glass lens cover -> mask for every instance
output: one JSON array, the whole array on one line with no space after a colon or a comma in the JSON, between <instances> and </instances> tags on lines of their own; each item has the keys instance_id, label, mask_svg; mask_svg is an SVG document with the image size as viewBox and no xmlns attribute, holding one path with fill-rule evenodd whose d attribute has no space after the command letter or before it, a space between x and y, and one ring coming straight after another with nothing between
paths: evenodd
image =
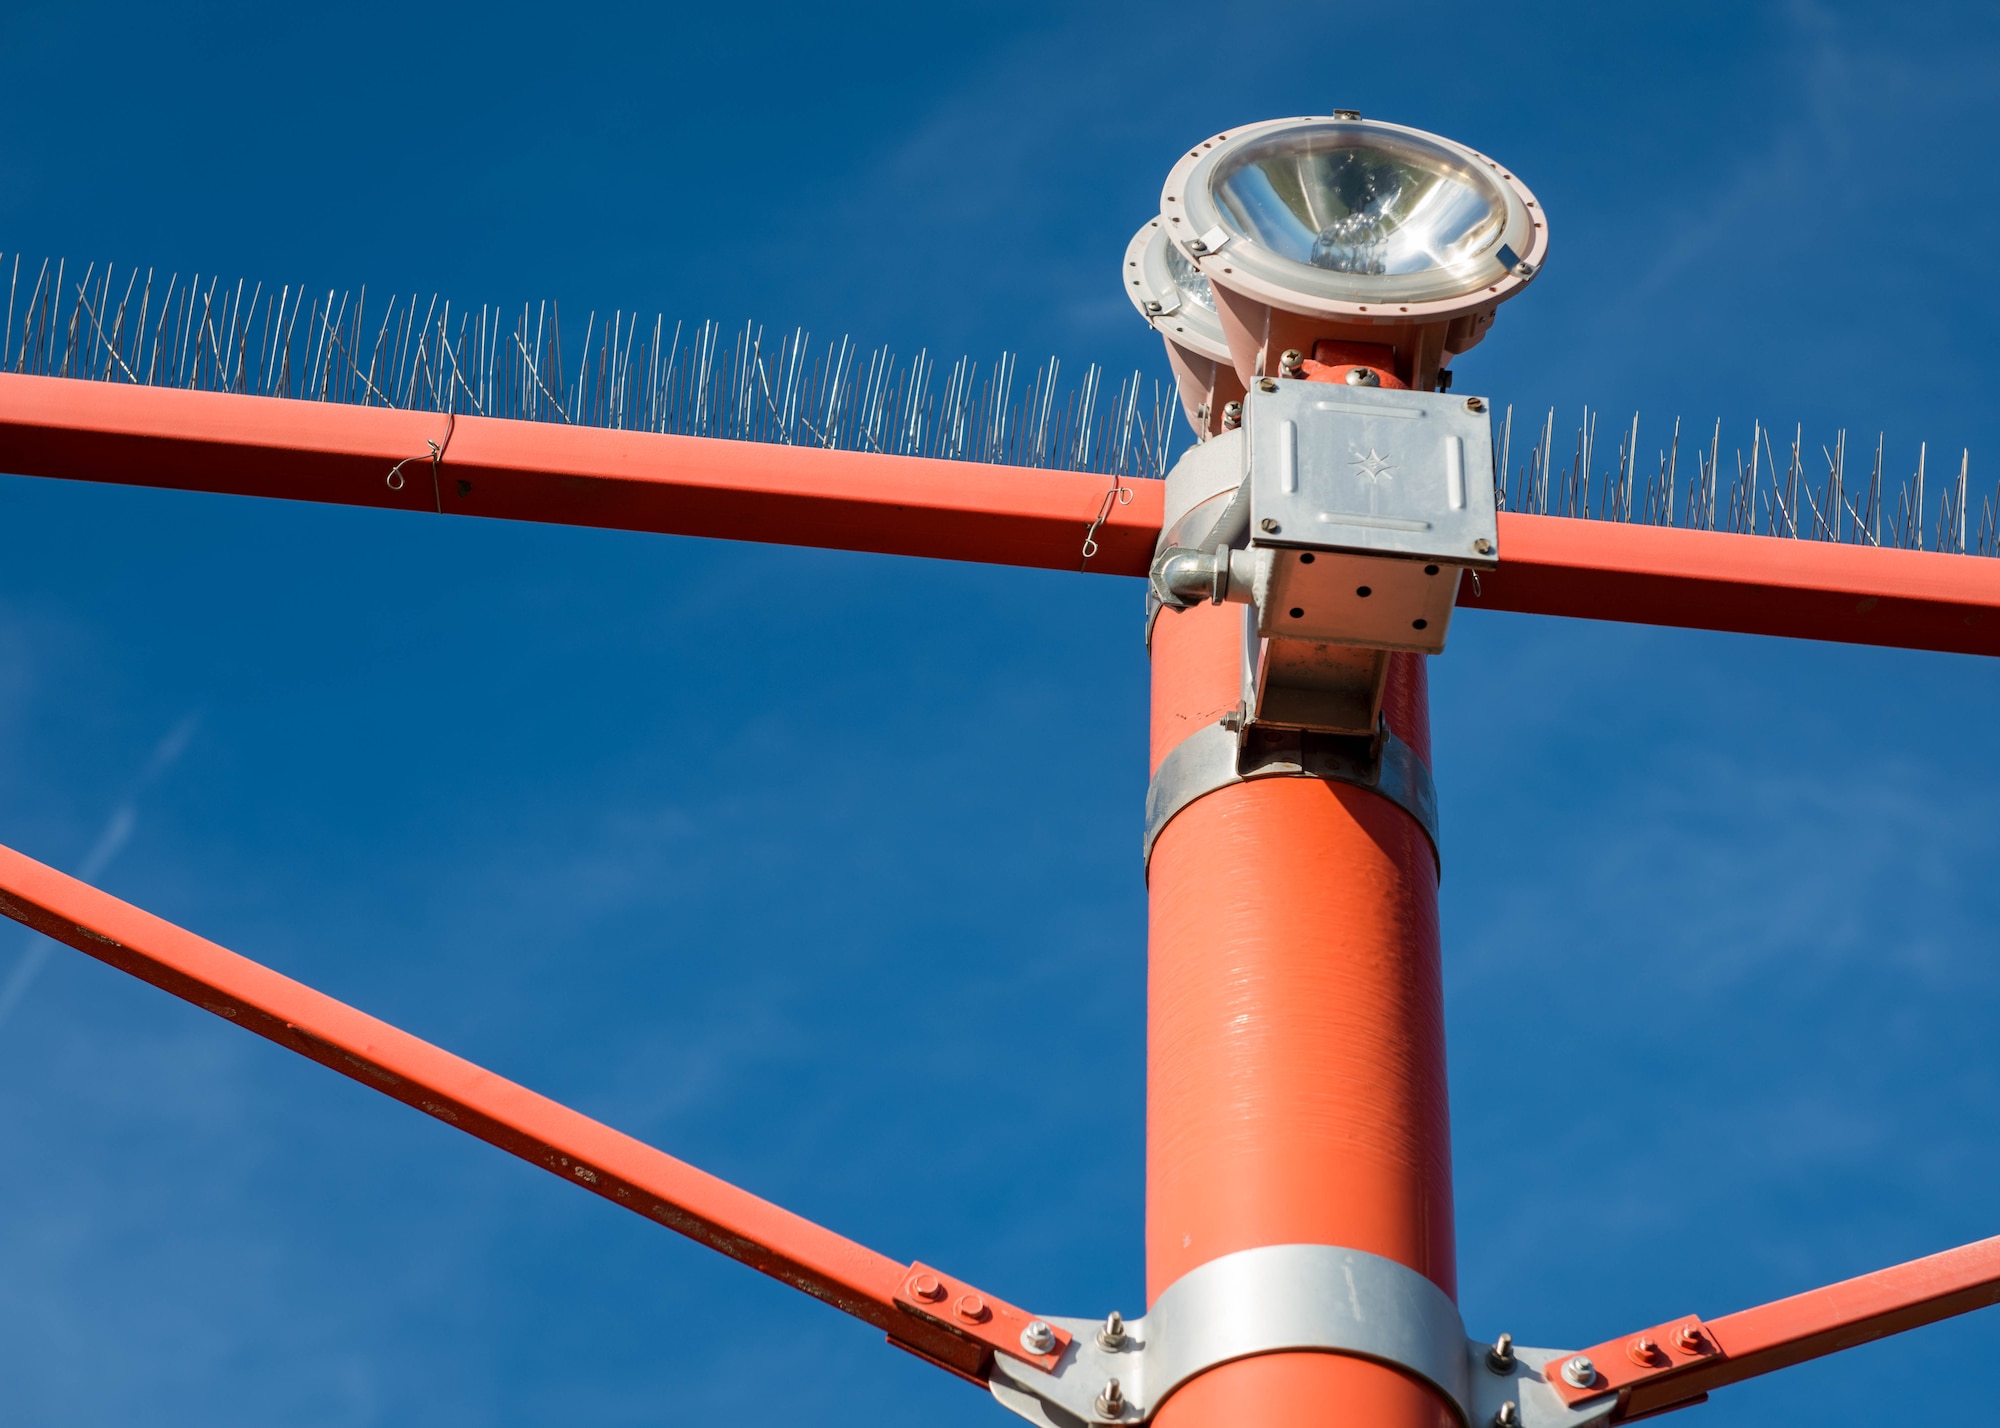
<instances>
[{"instance_id":1,"label":"glass lens cover","mask_svg":"<svg viewBox=\"0 0 2000 1428\"><path fill-rule=\"evenodd\" d=\"M1480 256L1500 240L1507 219L1504 198L1493 180L1449 150L1413 137L1335 124L1286 131L1229 156L1219 167L1209 187L1227 225L1279 257L1333 272L1356 275L1404 275L1448 268Z\"/></svg>"},{"instance_id":2,"label":"glass lens cover","mask_svg":"<svg viewBox=\"0 0 2000 1428\"><path fill-rule=\"evenodd\" d=\"M1162 250L1169 277L1186 299L1213 314L1216 310L1216 304L1210 280L1182 253L1177 243L1163 243Z\"/></svg>"}]
</instances>

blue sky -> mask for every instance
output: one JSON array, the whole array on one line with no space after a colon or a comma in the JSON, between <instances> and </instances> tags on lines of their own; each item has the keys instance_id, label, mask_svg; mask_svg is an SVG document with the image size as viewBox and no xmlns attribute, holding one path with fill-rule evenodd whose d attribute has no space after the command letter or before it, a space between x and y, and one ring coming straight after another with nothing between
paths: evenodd
<instances>
[{"instance_id":1,"label":"blue sky","mask_svg":"<svg viewBox=\"0 0 2000 1428\"><path fill-rule=\"evenodd\" d=\"M1049 1312L1137 1311L1141 1296L1144 662L1133 582L0 478L0 838L901 1258L923 1258ZM1458 378L1506 403L1689 420L1887 434L1892 466L1969 446L1975 482L2000 472L1990 235L2000 219L2000 16L1969 6L1425 7L1386 17L1345 6L469 7L68 6L14 0L0 57L0 249L260 278L767 322L982 358L1000 349L1163 371L1113 272L1185 141L1244 120L1341 106L1447 133L1505 159L1552 215L1552 262ZM1463 1299L1469 1327L1551 1345L1587 1342L1691 1310L1714 1315L2000 1230L1998 666L1989 661L1472 613L1433 666ZM22 1425L672 1424L728 1414L823 1424L1005 1423L1000 1409L826 1309L72 953L0 938L0 1403ZM1697 1411L1709 1424L1912 1422L1983 1400L2000 1324L1989 1314L1734 1389Z\"/></svg>"}]
</instances>

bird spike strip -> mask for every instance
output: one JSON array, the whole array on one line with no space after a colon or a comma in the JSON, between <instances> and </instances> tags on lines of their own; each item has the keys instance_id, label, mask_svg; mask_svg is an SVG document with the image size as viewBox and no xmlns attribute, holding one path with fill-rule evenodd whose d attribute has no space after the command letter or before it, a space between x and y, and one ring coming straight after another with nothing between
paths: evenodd
<instances>
[{"instance_id":1,"label":"bird spike strip","mask_svg":"<svg viewBox=\"0 0 2000 1428\"><path fill-rule=\"evenodd\" d=\"M10 290L0 340L0 372L431 411L1147 478L1164 476L1174 456L1176 394L1135 372L1108 395L1097 364L1068 386L1054 357L1028 373L1006 352L984 370L968 357L946 365L923 349L908 359L843 338L817 344L803 331L645 320L635 313L587 314L582 343L566 350L557 303L458 309L442 298L391 297L376 316L359 293L205 279L89 264L79 279L65 260L29 263L17 253L5 262ZM1598 414L1586 408L1573 440L1558 433L1554 411L1522 440L1528 456L1515 467L1513 408L1494 429L1496 497L1503 511L2000 557L2000 488L1974 503L1967 452L1954 473L1930 474L1926 445L1889 505L1881 436L1866 476L1849 473L1845 430L1813 456L1800 428L1787 441L1759 421L1726 477L1720 421L1682 472L1682 421L1642 474L1638 416L1619 430L1616 466L1599 461Z\"/></svg>"},{"instance_id":2,"label":"bird spike strip","mask_svg":"<svg viewBox=\"0 0 2000 1428\"><path fill-rule=\"evenodd\" d=\"M924 350L905 360L886 348L864 349L847 338L815 344L806 332L647 320L636 313L588 314L581 343L566 340L555 302L464 309L438 297L393 296L376 311L364 287L358 293L174 276L91 263L79 279L64 261L25 264L17 253L8 266L7 319L0 337L0 371L130 384L267 396L1138 477L1162 477L1171 460L1178 404L1172 389L1134 373L1111 392L1097 364L1067 383L1055 357L1028 373L1006 352L984 370L968 357L947 365Z\"/></svg>"},{"instance_id":3,"label":"bird spike strip","mask_svg":"<svg viewBox=\"0 0 2000 1428\"><path fill-rule=\"evenodd\" d=\"M1788 437L1754 421L1747 446L1725 452L1721 421L1716 421L1706 443L1694 441L1689 469L1682 468L1682 422L1677 417L1655 463L1642 463L1638 414L1618 430L1615 466L1599 453L1599 413L1586 407L1573 437L1558 429L1554 409L1524 437L1528 455L1513 467L1514 413L1510 406L1493 434L1498 507L1516 512L1905 549L2000 557L2000 488L1980 498L1975 518L1968 452L1962 452L1955 472L1929 472L1927 445L1919 443L1911 472L1891 495L1885 486L1885 439L1879 433L1867 471L1850 471L1846 430L1813 453L1800 427Z\"/></svg>"}]
</instances>

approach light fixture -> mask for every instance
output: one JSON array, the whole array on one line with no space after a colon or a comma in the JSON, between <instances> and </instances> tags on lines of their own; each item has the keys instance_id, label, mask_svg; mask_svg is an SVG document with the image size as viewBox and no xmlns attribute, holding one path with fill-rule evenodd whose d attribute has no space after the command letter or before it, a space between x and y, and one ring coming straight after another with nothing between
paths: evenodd
<instances>
[{"instance_id":1,"label":"approach light fixture","mask_svg":"<svg viewBox=\"0 0 2000 1428\"><path fill-rule=\"evenodd\" d=\"M1547 223L1533 195L1512 174L1480 153L1432 134L1339 111L1332 115L1271 121L1220 134L1187 151L1167 176L1160 213L1127 247L1127 293L1166 340L1184 406L1203 439L1167 474L1166 521L1151 573L1153 618L1206 601L1244 605L1243 701L1233 718L1238 774L1264 745L1291 749L1301 739L1348 741L1327 746L1372 777L1388 777L1380 722L1391 653L1443 651L1462 575L1493 569L1499 557L1490 406L1478 395L1447 396L1450 359L1483 339L1499 306L1539 273L1548 249Z\"/></svg>"},{"instance_id":2,"label":"approach light fixture","mask_svg":"<svg viewBox=\"0 0 2000 1428\"><path fill-rule=\"evenodd\" d=\"M1199 276L1238 381L1248 388L1263 378L1301 378L1424 391L1449 387L1449 359L1483 339L1499 304L1519 292L1543 267L1549 242L1545 216L1530 191L1511 172L1474 150L1424 131L1341 113L1270 121L1221 133L1189 150L1172 168L1162 192L1160 223L1167 253L1151 264L1135 239L1126 275L1165 271L1188 306L1192 280L1174 280L1181 262ZM1175 361L1184 401L1192 417L1213 385ZM1189 335L1167 327L1169 350ZM1205 438L1218 428L1195 419Z\"/></svg>"},{"instance_id":3,"label":"approach light fixture","mask_svg":"<svg viewBox=\"0 0 2000 1428\"><path fill-rule=\"evenodd\" d=\"M1126 293L1138 311L1162 336L1188 419L1205 438L1222 429L1223 413L1233 405L1239 413L1245 392L1223 332L1211 283L1178 245L1169 241L1163 222L1156 217L1141 228L1128 245L1125 258Z\"/></svg>"}]
</instances>

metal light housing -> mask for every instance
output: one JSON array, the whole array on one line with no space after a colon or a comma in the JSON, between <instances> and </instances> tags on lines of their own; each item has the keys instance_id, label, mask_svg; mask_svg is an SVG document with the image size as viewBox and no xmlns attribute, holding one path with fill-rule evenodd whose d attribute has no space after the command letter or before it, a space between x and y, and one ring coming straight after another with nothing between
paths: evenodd
<instances>
[{"instance_id":1,"label":"metal light housing","mask_svg":"<svg viewBox=\"0 0 2000 1428\"><path fill-rule=\"evenodd\" d=\"M1548 250L1547 221L1531 192L1511 172L1475 150L1423 131L1344 114L1270 121L1219 134L1187 152L1171 170L1162 193L1163 228L1179 252L1210 282L1218 324L1241 382L1279 374L1279 356L1288 349L1311 356L1319 345L1384 348L1383 360L1401 384L1420 390L1436 389L1449 358L1483 339L1499 304L1522 290L1540 272Z\"/></svg>"},{"instance_id":2,"label":"metal light housing","mask_svg":"<svg viewBox=\"0 0 2000 1428\"><path fill-rule=\"evenodd\" d=\"M1226 406L1241 402L1246 391L1236 372L1209 281L1179 247L1169 242L1162 221L1155 218L1139 229L1127 247L1123 269L1126 294L1140 314L1163 338L1188 420L1204 438L1219 430Z\"/></svg>"}]
</instances>

